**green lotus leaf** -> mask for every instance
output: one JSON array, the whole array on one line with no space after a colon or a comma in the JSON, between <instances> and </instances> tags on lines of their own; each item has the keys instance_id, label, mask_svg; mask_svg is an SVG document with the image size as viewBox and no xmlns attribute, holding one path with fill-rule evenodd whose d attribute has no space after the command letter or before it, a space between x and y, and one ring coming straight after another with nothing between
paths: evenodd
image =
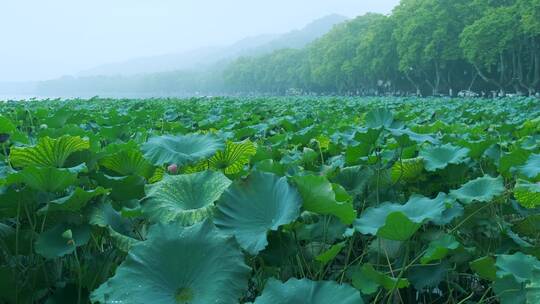
<instances>
[{"instance_id":1,"label":"green lotus leaf","mask_svg":"<svg viewBox=\"0 0 540 304\"><path fill-rule=\"evenodd\" d=\"M500 303L503 304L533 304L526 302L526 292L524 288L524 284L516 281L510 274L501 278L497 278L493 284L492 288Z\"/></svg>"},{"instance_id":2,"label":"green lotus leaf","mask_svg":"<svg viewBox=\"0 0 540 304\"><path fill-rule=\"evenodd\" d=\"M524 165L520 166L517 168L519 173L531 179L538 179L540 176L540 154L532 154L528 159Z\"/></svg>"},{"instance_id":3,"label":"green lotus leaf","mask_svg":"<svg viewBox=\"0 0 540 304\"><path fill-rule=\"evenodd\" d=\"M364 264L364 265L355 267L352 273L352 280L353 286L357 288L361 291L366 294L372 294L376 292L380 286L387 290L392 290L404 288L408 287L410 284L408 280L403 278L397 279L389 276L376 270L371 264Z\"/></svg>"},{"instance_id":4,"label":"green lotus leaf","mask_svg":"<svg viewBox=\"0 0 540 304\"><path fill-rule=\"evenodd\" d=\"M526 217L520 220L513 225L512 229L521 236L525 236L529 238L533 239L537 238L540 230L540 214L534 214L537 210L531 210L533 214L529 215Z\"/></svg>"},{"instance_id":5,"label":"green lotus leaf","mask_svg":"<svg viewBox=\"0 0 540 304\"><path fill-rule=\"evenodd\" d=\"M529 282L533 279L533 275L534 271L540 271L540 261L535 257L521 253L522 252L518 252L511 255L498 255L496 261L495 265L497 268L497 277L502 278L509 275L513 277L516 281L520 283Z\"/></svg>"},{"instance_id":6,"label":"green lotus leaf","mask_svg":"<svg viewBox=\"0 0 540 304\"><path fill-rule=\"evenodd\" d=\"M531 282L526 284L525 288L527 303L540 303L540 270L536 269L533 273L533 277L531 280Z\"/></svg>"},{"instance_id":7,"label":"green lotus leaf","mask_svg":"<svg viewBox=\"0 0 540 304\"><path fill-rule=\"evenodd\" d=\"M151 185L147 185L145 189L146 195L142 203L142 212L151 222L165 222L178 221L183 225L191 225L207 218L212 217L215 209L214 202L218 200L227 187L230 185L231 181L220 172L210 171L204 171L202 172L184 175L168 175L161 181Z\"/></svg>"},{"instance_id":8,"label":"green lotus leaf","mask_svg":"<svg viewBox=\"0 0 540 304\"><path fill-rule=\"evenodd\" d=\"M389 213L387 216L384 225L380 227L377 231L377 236L385 239L399 241L403 241L407 240L421 227L422 223L416 223L411 220L403 213L399 211Z\"/></svg>"},{"instance_id":9,"label":"green lotus leaf","mask_svg":"<svg viewBox=\"0 0 540 304\"><path fill-rule=\"evenodd\" d=\"M327 250L315 257L315 260L319 262L323 265L325 265L336 258L336 257L341 251L345 246L346 242L343 242L333 245Z\"/></svg>"},{"instance_id":10,"label":"green lotus leaf","mask_svg":"<svg viewBox=\"0 0 540 304\"><path fill-rule=\"evenodd\" d=\"M412 131L408 129L391 129L391 133L398 143L403 147L411 146L416 143L423 143L428 142L432 144L439 144L439 140L430 135L426 134L420 134Z\"/></svg>"},{"instance_id":11,"label":"green lotus leaf","mask_svg":"<svg viewBox=\"0 0 540 304\"><path fill-rule=\"evenodd\" d=\"M58 192L64 190L69 186L77 183L77 178L78 174L72 170L68 169L62 169L51 167L40 167L30 166L32 167L27 167L22 170L8 176L7 180L8 184L23 183L36 190L47 192Z\"/></svg>"},{"instance_id":12,"label":"green lotus leaf","mask_svg":"<svg viewBox=\"0 0 540 304\"><path fill-rule=\"evenodd\" d=\"M417 180L422 173L424 168L423 161L421 158L415 158L411 159L405 159L398 161L392 166L391 171L391 177L393 182L396 182L402 180L406 182L412 182Z\"/></svg>"},{"instance_id":13,"label":"green lotus leaf","mask_svg":"<svg viewBox=\"0 0 540 304\"><path fill-rule=\"evenodd\" d=\"M243 168L243 167L249 163L251 157L256 154L257 150L255 144L248 140L241 142L237 142L227 141L226 145L224 150L219 151L209 159L198 164L192 168L188 168L186 172L194 172L211 169L214 170L220 170L227 174L235 174L240 172Z\"/></svg>"},{"instance_id":14,"label":"green lotus leaf","mask_svg":"<svg viewBox=\"0 0 540 304\"><path fill-rule=\"evenodd\" d=\"M102 202L103 203L96 204L91 207L88 212L89 224L100 227L106 228L116 247L127 253L132 246L139 242L138 240L134 238L132 224L130 220L123 217L119 212L115 210L110 203Z\"/></svg>"},{"instance_id":15,"label":"green lotus leaf","mask_svg":"<svg viewBox=\"0 0 540 304\"><path fill-rule=\"evenodd\" d=\"M246 181L236 183L224 192L217 204L217 211L214 221L217 227L226 234L234 235L241 247L254 256L267 246L267 232L271 230L275 231L282 225L290 223L299 216L301 205L301 198L297 191L288 184L285 177L280 178L274 174L262 172L253 172Z\"/></svg>"},{"instance_id":16,"label":"green lotus leaf","mask_svg":"<svg viewBox=\"0 0 540 304\"><path fill-rule=\"evenodd\" d=\"M379 206L366 209L359 218L354 223L355 229L361 233L375 235L391 240L402 241L407 239L424 223L428 221L441 221L448 207L448 202L451 201L447 195L443 193L439 193L437 197L432 199L419 195L415 195L411 196L406 204L384 203Z\"/></svg>"},{"instance_id":17,"label":"green lotus leaf","mask_svg":"<svg viewBox=\"0 0 540 304\"><path fill-rule=\"evenodd\" d=\"M528 208L535 208L540 206L540 183L533 183L523 180L518 180L514 188L513 193L514 191L514 196L521 206Z\"/></svg>"},{"instance_id":18,"label":"green lotus leaf","mask_svg":"<svg viewBox=\"0 0 540 304\"><path fill-rule=\"evenodd\" d=\"M53 167L60 168L64 166L65 162L70 155L75 152L87 149L90 147L89 141L78 136L72 136L66 135L59 138L54 139L47 137L42 138L39 140L37 145L30 147L19 147L13 148L10 154L10 162L15 167L39 166L42 167Z\"/></svg>"},{"instance_id":19,"label":"green lotus leaf","mask_svg":"<svg viewBox=\"0 0 540 304\"><path fill-rule=\"evenodd\" d=\"M362 304L364 303L358 291L349 285L343 284L341 285L333 281L313 281L306 279L299 280L294 278L288 280L287 282L283 283L271 277L266 284L261 295L255 299L254 304L326 304L330 303L349 304Z\"/></svg>"},{"instance_id":20,"label":"green lotus leaf","mask_svg":"<svg viewBox=\"0 0 540 304\"><path fill-rule=\"evenodd\" d=\"M148 179L153 175L154 169L152 165L145 159L140 151L136 150L123 150L113 154L107 156L100 160L100 165L110 170L123 176L135 175L142 176Z\"/></svg>"},{"instance_id":21,"label":"green lotus leaf","mask_svg":"<svg viewBox=\"0 0 540 304\"><path fill-rule=\"evenodd\" d=\"M351 167L346 167L341 170L338 174L333 181L338 184L342 186L352 195L358 195L364 193L367 189L370 183L373 176L373 170L365 167L359 166L355 166Z\"/></svg>"},{"instance_id":22,"label":"green lotus leaf","mask_svg":"<svg viewBox=\"0 0 540 304\"><path fill-rule=\"evenodd\" d=\"M460 244L455 238L455 237L451 235L446 234L430 242L427 249L425 253L420 260L422 264L427 264L433 261L440 260L446 257L451 250L455 250L459 248Z\"/></svg>"},{"instance_id":23,"label":"green lotus leaf","mask_svg":"<svg viewBox=\"0 0 540 304\"><path fill-rule=\"evenodd\" d=\"M90 200L98 196L108 194L109 191L101 187L98 187L95 189L87 191L77 186L69 195L51 201L44 207L39 210L38 213L63 211L70 212L77 212L81 210Z\"/></svg>"},{"instance_id":24,"label":"green lotus leaf","mask_svg":"<svg viewBox=\"0 0 540 304\"><path fill-rule=\"evenodd\" d=\"M217 151L223 148L223 144L221 140L212 135L189 134L189 135L172 136L167 135L150 138L142 147L144 155L151 163L157 166L161 166L165 164L173 164L182 165L191 164L214 155Z\"/></svg>"},{"instance_id":25,"label":"green lotus leaf","mask_svg":"<svg viewBox=\"0 0 540 304\"><path fill-rule=\"evenodd\" d=\"M26 187L20 190L15 187L0 187L0 218L12 218L17 217L21 210L35 210L39 203L37 197L37 193L32 189Z\"/></svg>"},{"instance_id":26,"label":"green lotus leaf","mask_svg":"<svg viewBox=\"0 0 540 304\"><path fill-rule=\"evenodd\" d=\"M286 166L282 164L271 159L264 159L264 160L257 162L254 166L254 170L266 172L273 173L279 176L284 176L286 171Z\"/></svg>"},{"instance_id":27,"label":"green lotus leaf","mask_svg":"<svg viewBox=\"0 0 540 304\"><path fill-rule=\"evenodd\" d=\"M248 278L251 270L244 262L244 256L232 238L222 236L209 220L189 227L181 227L171 224L167 225L159 224L154 225L150 228L146 241L134 245L129 252L127 258L116 270L115 275L91 293L91 299L92 303L167 304L177 304L238 303L242 294L247 288Z\"/></svg>"},{"instance_id":28,"label":"green lotus leaf","mask_svg":"<svg viewBox=\"0 0 540 304\"><path fill-rule=\"evenodd\" d=\"M407 273L407 279L411 282L415 289L419 291L423 291L429 288L434 288L438 287L441 282L446 279L448 274L449 270L452 270L451 267L447 261L443 261L437 264L423 265L416 265L411 267Z\"/></svg>"},{"instance_id":29,"label":"green lotus leaf","mask_svg":"<svg viewBox=\"0 0 540 304\"><path fill-rule=\"evenodd\" d=\"M367 127L372 129L383 128L391 128L394 123L394 118L391 112L387 109L382 108L378 108L370 111L366 115L365 119Z\"/></svg>"},{"instance_id":30,"label":"green lotus leaf","mask_svg":"<svg viewBox=\"0 0 540 304\"><path fill-rule=\"evenodd\" d=\"M532 153L528 150L520 148L518 148L511 151L500 156L499 163L499 171L502 175L506 177L510 177L514 170L522 165L526 163Z\"/></svg>"},{"instance_id":31,"label":"green lotus leaf","mask_svg":"<svg viewBox=\"0 0 540 304\"><path fill-rule=\"evenodd\" d=\"M497 269L495 265L495 259L490 256L486 256L477 259L469 263L472 270L482 278L488 280L495 281L497 277L496 274Z\"/></svg>"},{"instance_id":32,"label":"green lotus leaf","mask_svg":"<svg viewBox=\"0 0 540 304\"><path fill-rule=\"evenodd\" d=\"M469 149L469 154L467 155L473 159L480 159L488 148L497 142L497 141L493 139L471 140L462 139L458 141L458 145Z\"/></svg>"},{"instance_id":33,"label":"green lotus leaf","mask_svg":"<svg viewBox=\"0 0 540 304\"><path fill-rule=\"evenodd\" d=\"M450 144L447 144L439 146L434 146L424 149L420 151L419 156L424 159L425 169L432 172L437 170L446 168L450 164L458 164L462 163L467 160L469 149L456 147Z\"/></svg>"},{"instance_id":34,"label":"green lotus leaf","mask_svg":"<svg viewBox=\"0 0 540 304\"><path fill-rule=\"evenodd\" d=\"M136 200L141 199L144 195L144 189L146 182L144 178L140 176L133 176L135 175L117 177L104 174L98 172L95 176L95 179L98 183L102 187L110 189L111 191L109 196L115 201L120 202L125 202L131 200Z\"/></svg>"},{"instance_id":35,"label":"green lotus leaf","mask_svg":"<svg viewBox=\"0 0 540 304\"><path fill-rule=\"evenodd\" d=\"M495 197L499 196L505 192L505 189L502 177L501 176L494 178L487 175L470 181L457 190L450 190L450 196L456 198L461 202L465 204L469 204L474 201L481 202L488 202L492 201Z\"/></svg>"},{"instance_id":36,"label":"green lotus leaf","mask_svg":"<svg viewBox=\"0 0 540 304\"><path fill-rule=\"evenodd\" d=\"M308 211L324 215L333 215L339 218L344 224L351 224L356 217L356 212L353 207L352 202L350 198L341 186L337 187L329 182L324 176L307 175L305 176L296 176L292 178L299 191L303 200L303 208ZM334 191L334 189L340 189L343 190L339 192Z\"/></svg>"},{"instance_id":37,"label":"green lotus leaf","mask_svg":"<svg viewBox=\"0 0 540 304\"><path fill-rule=\"evenodd\" d=\"M9 134L15 131L16 130L16 126L14 125L12 121L5 117L1 116L0 117L0 134Z\"/></svg>"},{"instance_id":38,"label":"green lotus leaf","mask_svg":"<svg viewBox=\"0 0 540 304\"><path fill-rule=\"evenodd\" d=\"M90 228L88 225L76 226L65 224L60 224L46 231L45 231L39 235L35 243L35 249L37 253L46 258L50 259L63 256L72 253L77 247L85 245L90 238Z\"/></svg>"}]
</instances>

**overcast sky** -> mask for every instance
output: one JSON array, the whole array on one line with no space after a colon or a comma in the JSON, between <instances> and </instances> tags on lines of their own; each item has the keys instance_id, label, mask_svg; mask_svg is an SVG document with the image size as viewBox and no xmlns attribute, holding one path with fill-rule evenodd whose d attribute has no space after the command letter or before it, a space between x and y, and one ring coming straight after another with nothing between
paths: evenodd
<instances>
[{"instance_id":1,"label":"overcast sky","mask_svg":"<svg viewBox=\"0 0 540 304\"><path fill-rule=\"evenodd\" d=\"M19 81L48 79L75 73L101 64L127 60L132 58L170 53L207 46L230 44L245 37L266 33L280 33L299 28L315 19L334 13L352 17L369 12L389 13L400 0L0 0L0 81Z\"/></svg>"}]
</instances>

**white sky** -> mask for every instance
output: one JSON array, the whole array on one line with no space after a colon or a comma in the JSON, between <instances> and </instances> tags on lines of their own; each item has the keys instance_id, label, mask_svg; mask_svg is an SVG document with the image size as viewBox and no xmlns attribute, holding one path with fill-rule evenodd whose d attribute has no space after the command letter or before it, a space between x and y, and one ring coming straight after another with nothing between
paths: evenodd
<instances>
[{"instance_id":1,"label":"white sky","mask_svg":"<svg viewBox=\"0 0 540 304\"><path fill-rule=\"evenodd\" d=\"M75 73L101 64L120 61L142 56L149 56L175 52L206 46L229 44L246 37L266 33L280 33L299 28L316 19L334 13L353 17L369 12L389 13L400 0L0 0L0 81L42 80Z\"/></svg>"}]
</instances>

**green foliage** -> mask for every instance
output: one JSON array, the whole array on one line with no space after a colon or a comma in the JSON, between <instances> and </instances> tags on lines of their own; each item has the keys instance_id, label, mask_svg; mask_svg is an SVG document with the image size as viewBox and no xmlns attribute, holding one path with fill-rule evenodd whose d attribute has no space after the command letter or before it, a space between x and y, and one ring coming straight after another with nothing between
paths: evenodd
<instances>
[{"instance_id":1,"label":"green foliage","mask_svg":"<svg viewBox=\"0 0 540 304\"><path fill-rule=\"evenodd\" d=\"M291 223L299 216L301 201L298 192L288 184L286 178L280 178L270 173L254 172L249 176L248 180L237 183L225 191L217 205L218 210L214 222L223 233L234 235L241 247L252 255L256 255L267 246L267 232L271 230L276 231L282 225Z\"/></svg>"},{"instance_id":2,"label":"green foliage","mask_svg":"<svg viewBox=\"0 0 540 304\"><path fill-rule=\"evenodd\" d=\"M75 152L87 149L89 148L89 141L79 137L63 136L56 139L45 137L40 139L37 145L31 147L15 148L10 152L10 162L15 167L26 167L30 166L51 167L60 168L64 166L65 162L70 155Z\"/></svg>"},{"instance_id":3,"label":"green foliage","mask_svg":"<svg viewBox=\"0 0 540 304\"><path fill-rule=\"evenodd\" d=\"M145 157L155 165L160 166L166 164L173 164L182 165L191 164L203 159L210 157L223 147L223 143L217 138L211 135L207 135L189 134L190 135L172 136L168 135L155 137L150 138L142 147Z\"/></svg>"},{"instance_id":4,"label":"green foliage","mask_svg":"<svg viewBox=\"0 0 540 304\"><path fill-rule=\"evenodd\" d=\"M94 303L125 302L136 304L141 303L200 304L218 301L225 303L237 302L247 285L247 281L250 268L244 264L243 255L232 239L220 235L210 222L203 222L190 227L182 228L172 224L168 225L157 224L150 230L147 241L133 246L125 261L118 268L114 276L108 280L92 293L91 298ZM143 288L132 288L139 285Z\"/></svg>"},{"instance_id":5,"label":"green foliage","mask_svg":"<svg viewBox=\"0 0 540 304\"><path fill-rule=\"evenodd\" d=\"M332 281L321 281L317 282L305 279L301 280L295 279L291 279L284 283L272 279L267 282L263 294L255 300L254 304L283 304L287 303L312 304L335 303L350 304L362 304L364 303L358 291L347 285L340 285Z\"/></svg>"},{"instance_id":6,"label":"green foliage","mask_svg":"<svg viewBox=\"0 0 540 304\"><path fill-rule=\"evenodd\" d=\"M124 100L105 99L4 103L0 115L11 121L11 135L0 147L0 303L12 304L55 303L284 303L418 303L535 303L538 298L540 231L539 192L535 157L540 154L538 131L539 103L531 98L494 99L400 98L231 98ZM35 122L49 124L48 129L33 128ZM390 17L377 16L375 23L386 23Z\"/></svg>"},{"instance_id":7,"label":"green foliage","mask_svg":"<svg viewBox=\"0 0 540 304\"><path fill-rule=\"evenodd\" d=\"M229 185L231 181L219 172L203 171L203 172L185 175L167 176L159 182L151 185L146 185L146 195L142 203L142 212L151 222L166 222L177 221L184 225L190 225L213 216L214 210L214 204Z\"/></svg>"}]
</instances>

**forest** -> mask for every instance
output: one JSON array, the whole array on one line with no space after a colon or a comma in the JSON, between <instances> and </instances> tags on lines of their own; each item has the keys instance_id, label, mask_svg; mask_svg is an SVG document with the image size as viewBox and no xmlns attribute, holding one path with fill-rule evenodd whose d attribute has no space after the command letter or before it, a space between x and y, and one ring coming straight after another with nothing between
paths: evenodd
<instances>
[{"instance_id":1,"label":"forest","mask_svg":"<svg viewBox=\"0 0 540 304\"><path fill-rule=\"evenodd\" d=\"M277 94L284 94L291 91L309 93L360 94L374 95L388 93L396 94L415 93L419 95L456 95L459 91L512 93L533 95L540 90L540 0L402 0L391 15L368 14L334 27L332 31L303 49L282 49L265 56L241 58L226 68L224 75L226 88L234 92L248 92L253 91Z\"/></svg>"}]
</instances>

